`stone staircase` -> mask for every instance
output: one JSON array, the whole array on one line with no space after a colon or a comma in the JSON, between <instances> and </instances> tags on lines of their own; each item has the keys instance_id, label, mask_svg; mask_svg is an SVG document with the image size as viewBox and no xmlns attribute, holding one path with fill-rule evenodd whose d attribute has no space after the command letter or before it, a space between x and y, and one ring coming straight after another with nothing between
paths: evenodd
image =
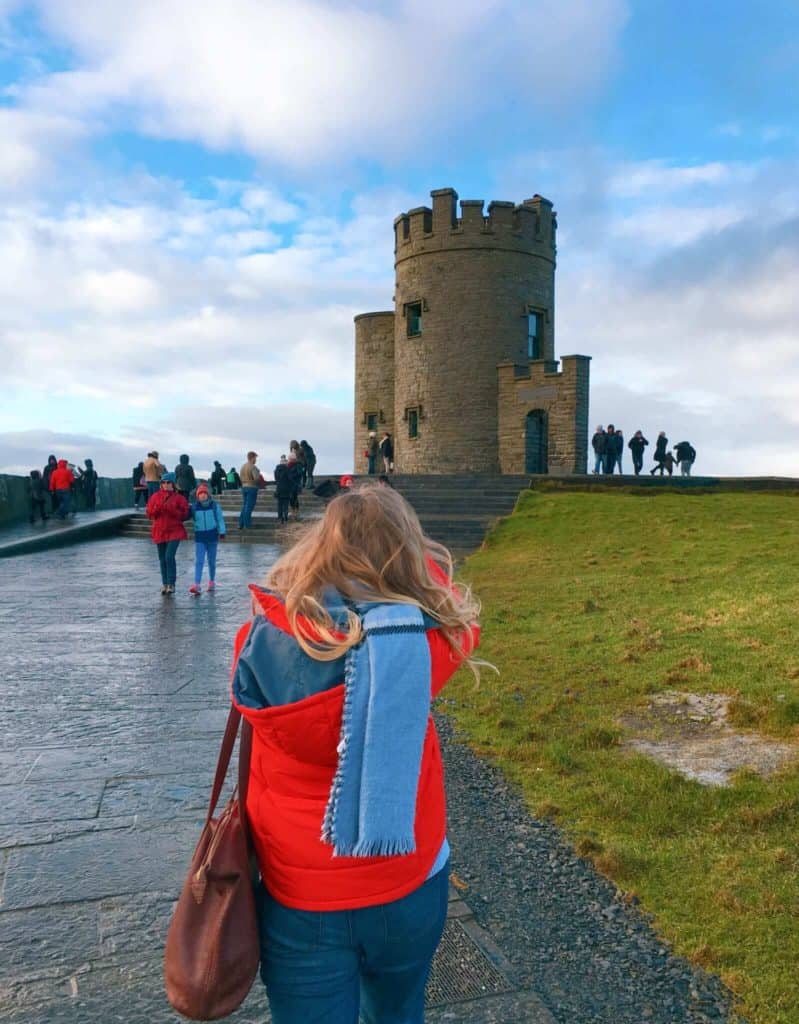
<instances>
[{"instance_id":1,"label":"stone staircase","mask_svg":"<svg viewBox=\"0 0 799 1024\"><path fill-rule=\"evenodd\" d=\"M456 475L395 475L391 482L416 510L425 532L434 539L446 545L456 557L462 557L480 546L489 526L499 518L511 514L520 492L530 485L530 476L498 476L460 474ZM319 518L324 512L325 503L307 490L300 497L301 519L282 526L277 521L275 500L272 487L268 486L259 496L251 530L238 531L237 523L241 502L240 492L226 492L219 498L228 528L228 541L247 543L270 543L286 546L294 541L307 523ZM149 538L149 521L140 513L131 518L121 529L121 535ZM325 477L317 477L315 482L320 483ZM191 537L191 525L186 525Z\"/></svg>"}]
</instances>

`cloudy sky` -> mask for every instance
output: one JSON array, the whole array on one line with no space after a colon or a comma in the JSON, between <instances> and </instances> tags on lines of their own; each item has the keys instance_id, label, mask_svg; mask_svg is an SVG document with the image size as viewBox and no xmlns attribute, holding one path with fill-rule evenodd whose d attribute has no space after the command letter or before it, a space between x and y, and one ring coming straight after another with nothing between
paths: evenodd
<instances>
[{"instance_id":1,"label":"cloudy sky","mask_svg":"<svg viewBox=\"0 0 799 1024\"><path fill-rule=\"evenodd\" d=\"M393 217L427 201L430 188L454 186L462 197L520 201L538 191L553 200L559 213L556 337L557 352L592 355L592 420L692 440L699 452L698 472L799 475L799 12L790 0L436 0L77 0L0 1L0 472L25 472L52 451L76 461L90 455L105 475L124 474L153 445L170 462L187 450L199 469L217 457L237 465L251 446L269 463L297 436L314 443L322 472L350 468L354 314L391 305Z\"/></svg>"}]
</instances>

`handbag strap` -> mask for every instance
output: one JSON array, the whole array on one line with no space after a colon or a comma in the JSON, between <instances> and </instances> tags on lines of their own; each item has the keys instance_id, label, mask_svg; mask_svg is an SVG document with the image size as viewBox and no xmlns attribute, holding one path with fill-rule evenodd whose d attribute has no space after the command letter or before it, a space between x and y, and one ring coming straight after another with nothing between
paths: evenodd
<instances>
[{"instance_id":1,"label":"handbag strap","mask_svg":"<svg viewBox=\"0 0 799 1024\"><path fill-rule=\"evenodd\" d=\"M226 776L242 716L235 705L231 704L224 735L222 741L209 803L206 821L210 821L216 808ZM248 786L252 739L252 727L246 720L242 726L242 731L239 754L238 777L238 796L243 818Z\"/></svg>"}]
</instances>

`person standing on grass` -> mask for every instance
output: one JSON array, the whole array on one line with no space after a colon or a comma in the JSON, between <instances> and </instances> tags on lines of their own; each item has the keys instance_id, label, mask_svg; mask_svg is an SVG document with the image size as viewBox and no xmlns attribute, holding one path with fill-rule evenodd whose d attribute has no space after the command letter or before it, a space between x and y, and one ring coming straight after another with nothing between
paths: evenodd
<instances>
[{"instance_id":1,"label":"person standing on grass","mask_svg":"<svg viewBox=\"0 0 799 1024\"><path fill-rule=\"evenodd\" d=\"M691 469L696 457L696 452L692 445L687 441L683 441L674 446L674 450L676 454L676 461L680 466L681 476L691 477Z\"/></svg>"},{"instance_id":2,"label":"person standing on grass","mask_svg":"<svg viewBox=\"0 0 799 1024\"><path fill-rule=\"evenodd\" d=\"M612 475L614 470L617 459L617 443L615 433L615 428L613 424L609 424L606 431L605 450L603 472L608 475Z\"/></svg>"},{"instance_id":3,"label":"person standing on grass","mask_svg":"<svg viewBox=\"0 0 799 1024\"><path fill-rule=\"evenodd\" d=\"M215 590L215 578L218 543L227 533L222 509L210 496L207 484L201 482L196 488L196 500L191 507L194 531L195 549L195 565L194 582L189 588L189 592L196 597L200 595L204 563L207 556L209 574L208 591Z\"/></svg>"},{"instance_id":4,"label":"person standing on grass","mask_svg":"<svg viewBox=\"0 0 799 1024\"><path fill-rule=\"evenodd\" d=\"M650 475L654 475L659 470L661 476L663 476L667 460L666 458L668 450L668 439L664 431L660 431L657 438L655 450L653 456L655 466L650 470ZM669 469L669 475L671 475L671 469Z\"/></svg>"},{"instance_id":5,"label":"person standing on grass","mask_svg":"<svg viewBox=\"0 0 799 1024\"><path fill-rule=\"evenodd\" d=\"M627 445L631 451L635 475L637 476L641 473L643 466L644 449L648 445L648 441L643 435L641 430L637 430Z\"/></svg>"},{"instance_id":6,"label":"person standing on grass","mask_svg":"<svg viewBox=\"0 0 799 1024\"><path fill-rule=\"evenodd\" d=\"M453 583L451 554L424 534L415 512L394 489L373 484L342 492L328 504L324 515L272 569L264 587L250 586L254 616L236 634L231 699L253 730L246 812L259 868L258 905L262 978L275 1024L352 1024L360 1019L376 1024L423 1024L425 987L447 917L449 848L447 839L445 781L430 703L465 659L478 672L472 656L479 638L478 602L467 589Z\"/></svg>"},{"instance_id":7,"label":"person standing on grass","mask_svg":"<svg viewBox=\"0 0 799 1024\"><path fill-rule=\"evenodd\" d=\"M58 460L56 469L50 474L49 487L51 492L55 495L58 505L56 515L62 520L67 518L71 510L71 489L76 477L69 468L66 459Z\"/></svg>"},{"instance_id":8,"label":"person standing on grass","mask_svg":"<svg viewBox=\"0 0 799 1024\"><path fill-rule=\"evenodd\" d=\"M184 497L175 490L175 473L165 472L161 479L158 491L149 498L145 513L152 520L151 537L157 548L162 581L161 594L169 596L174 594L176 582L176 554L181 540L188 539L184 523L191 513L188 503Z\"/></svg>"},{"instance_id":9,"label":"person standing on grass","mask_svg":"<svg viewBox=\"0 0 799 1024\"><path fill-rule=\"evenodd\" d=\"M604 471L604 463L606 448L607 437L603 425L598 425L591 442L595 458L593 473L595 475L599 474Z\"/></svg>"},{"instance_id":10,"label":"person standing on grass","mask_svg":"<svg viewBox=\"0 0 799 1024\"><path fill-rule=\"evenodd\" d=\"M256 464L258 454L251 450L247 455L247 460L240 470L240 476L242 499L242 505L238 523L239 530L251 528L252 524L252 515L257 502L258 491L262 484L262 476Z\"/></svg>"},{"instance_id":11,"label":"person standing on grass","mask_svg":"<svg viewBox=\"0 0 799 1024\"><path fill-rule=\"evenodd\" d=\"M289 505L292 491L292 482L290 477L287 458L285 454L280 456L280 462L274 468L275 494L277 501L277 513L279 523L284 524L288 522Z\"/></svg>"},{"instance_id":12,"label":"person standing on grass","mask_svg":"<svg viewBox=\"0 0 799 1024\"><path fill-rule=\"evenodd\" d=\"M159 460L159 453L154 450L148 453L147 458L143 461L144 474L147 486L148 498L159 492L161 479L166 472L166 468Z\"/></svg>"}]
</instances>

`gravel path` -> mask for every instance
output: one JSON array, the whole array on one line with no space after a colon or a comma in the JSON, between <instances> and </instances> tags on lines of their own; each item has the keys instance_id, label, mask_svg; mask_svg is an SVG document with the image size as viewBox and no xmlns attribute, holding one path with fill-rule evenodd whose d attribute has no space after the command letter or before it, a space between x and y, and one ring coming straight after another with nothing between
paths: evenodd
<instances>
[{"instance_id":1,"label":"gravel path","mask_svg":"<svg viewBox=\"0 0 799 1024\"><path fill-rule=\"evenodd\" d=\"M657 938L643 913L619 901L614 887L571 849L555 826L532 819L518 792L495 770L454 739L452 722L439 714L437 720L446 768L453 871L470 886L462 894L481 925L490 932L515 969L520 987L534 990L560 1024L724 1024L732 1020L730 996L720 981L675 955Z\"/></svg>"}]
</instances>

